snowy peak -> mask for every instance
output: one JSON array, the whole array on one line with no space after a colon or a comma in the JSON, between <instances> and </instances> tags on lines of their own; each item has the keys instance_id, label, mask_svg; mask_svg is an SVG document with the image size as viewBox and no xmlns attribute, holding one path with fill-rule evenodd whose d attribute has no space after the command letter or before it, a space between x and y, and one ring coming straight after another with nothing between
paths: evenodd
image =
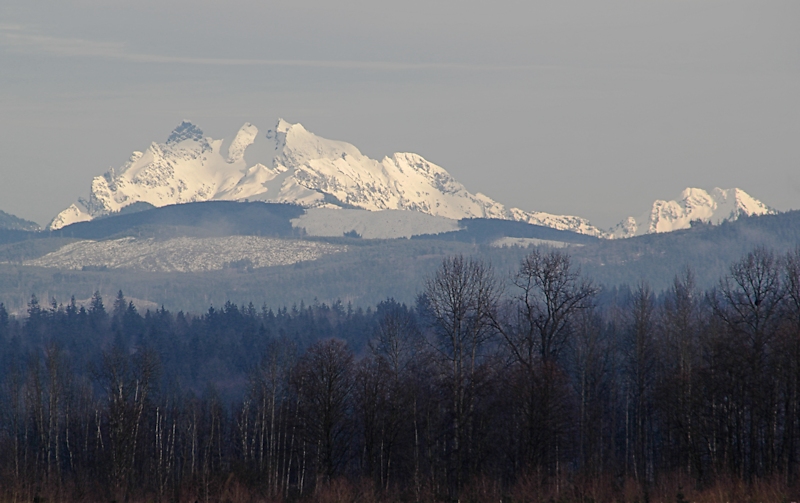
<instances>
[{"instance_id":1,"label":"snowy peak","mask_svg":"<svg viewBox=\"0 0 800 503\"><path fill-rule=\"evenodd\" d=\"M248 147L254 143L258 133L258 128L250 123L245 123L240 129L231 143L228 150L227 163L234 163L243 160L245 151Z\"/></svg>"},{"instance_id":2,"label":"snowy peak","mask_svg":"<svg viewBox=\"0 0 800 503\"><path fill-rule=\"evenodd\" d=\"M203 141L203 131L189 121L183 120L171 133L166 142L167 145L172 145L180 143L186 140L199 141Z\"/></svg>"},{"instance_id":3,"label":"snowy peak","mask_svg":"<svg viewBox=\"0 0 800 503\"><path fill-rule=\"evenodd\" d=\"M298 126L305 131L301 124L293 124L286 121L282 118L279 118L275 130L275 132L285 134L291 127Z\"/></svg>"},{"instance_id":4,"label":"snowy peak","mask_svg":"<svg viewBox=\"0 0 800 503\"><path fill-rule=\"evenodd\" d=\"M68 225L75 223L92 220L91 214L82 205L76 204L71 204L68 208L59 213L51 222L48 227L49 229L54 230L59 229Z\"/></svg>"},{"instance_id":5,"label":"snowy peak","mask_svg":"<svg viewBox=\"0 0 800 503\"><path fill-rule=\"evenodd\" d=\"M748 216L775 213L775 212L762 202L754 198L742 190L737 188L725 190L715 188L712 192L712 197L716 200L719 210L720 218L727 220L735 219L742 215ZM723 212L728 211L728 217L724 218Z\"/></svg>"},{"instance_id":6,"label":"snowy peak","mask_svg":"<svg viewBox=\"0 0 800 503\"><path fill-rule=\"evenodd\" d=\"M629 217L618 224L609 232L612 238L623 238L654 233L669 232L690 227L693 220L714 224L735 220L742 216L762 215L776 212L739 188L726 189L716 188L709 192L698 188L686 188L675 201L656 200L649 211L637 218Z\"/></svg>"}]
</instances>

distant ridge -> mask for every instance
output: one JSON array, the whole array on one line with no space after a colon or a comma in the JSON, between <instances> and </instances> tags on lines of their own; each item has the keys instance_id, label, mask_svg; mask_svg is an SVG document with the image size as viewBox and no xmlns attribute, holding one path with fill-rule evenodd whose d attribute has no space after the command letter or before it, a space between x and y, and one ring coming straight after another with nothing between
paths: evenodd
<instances>
[{"instance_id":1,"label":"distant ridge","mask_svg":"<svg viewBox=\"0 0 800 503\"><path fill-rule=\"evenodd\" d=\"M492 243L498 239L508 237L515 238L534 239L571 244L585 245L597 242L599 238L583 234L523 222L493 219L460 219L459 224L463 229L432 235L421 235L415 236L411 239L423 239L450 240L483 244Z\"/></svg>"},{"instance_id":2,"label":"distant ridge","mask_svg":"<svg viewBox=\"0 0 800 503\"><path fill-rule=\"evenodd\" d=\"M194 228L205 236L248 235L273 236L289 236L296 235L298 231L292 227L290 220L301 216L305 211L297 205L256 202L244 203L229 201L208 201L204 202L171 205L137 212L119 214L84 222L78 222L50 232L52 236L86 239L102 239L122 234L133 229L148 229L155 232L173 227Z\"/></svg>"},{"instance_id":3,"label":"distant ridge","mask_svg":"<svg viewBox=\"0 0 800 503\"><path fill-rule=\"evenodd\" d=\"M208 236L253 235L280 237L305 236L305 214L311 213L322 219L322 225L326 215L339 215L348 216L355 212L370 215L374 213L362 210L348 210L304 209L298 205L283 203L216 201L201 202L172 205L130 213L123 212L85 222L80 222L46 233L55 237L87 239L103 239L131 234L140 235L170 235L175 227L196 235ZM441 228L458 230L436 231L432 234L410 233L401 236L416 239L453 240L462 242L489 243L502 237L531 238L575 244L589 244L598 241L597 237L522 222L496 219L463 219ZM318 234L311 231L310 236L343 236L342 232L331 234ZM408 212L387 212L386 216L410 214ZM366 234L375 232L368 228Z\"/></svg>"},{"instance_id":4,"label":"distant ridge","mask_svg":"<svg viewBox=\"0 0 800 503\"><path fill-rule=\"evenodd\" d=\"M41 229L37 223L23 219L0 210L0 229L28 231L37 231Z\"/></svg>"}]
</instances>

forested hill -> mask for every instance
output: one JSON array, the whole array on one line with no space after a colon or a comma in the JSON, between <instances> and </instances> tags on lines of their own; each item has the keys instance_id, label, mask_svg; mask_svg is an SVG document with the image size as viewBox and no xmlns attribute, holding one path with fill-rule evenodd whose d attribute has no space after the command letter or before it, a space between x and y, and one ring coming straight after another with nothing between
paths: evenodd
<instances>
[{"instance_id":1,"label":"forested hill","mask_svg":"<svg viewBox=\"0 0 800 503\"><path fill-rule=\"evenodd\" d=\"M208 201L204 202L171 205L157 208L145 203L135 203L118 212L87 222L75 223L55 231L38 231L38 226L0 226L0 245L34 239L70 238L87 239L101 239L123 235L191 235L218 236L242 235L285 236L297 235L297 231L293 229L290 220L304 214L302 207L291 204L250 202L246 203L227 201Z\"/></svg>"},{"instance_id":2,"label":"forested hill","mask_svg":"<svg viewBox=\"0 0 800 503\"><path fill-rule=\"evenodd\" d=\"M713 225L697 223L690 229L617 240L599 240L591 245L570 248L570 253L586 272L598 282L608 285L634 285L644 280L657 290L668 289L676 272L688 267L692 269L699 285L706 287L714 286L720 277L725 274L730 263L757 247L762 247L782 253L800 246L800 211L792 211L779 214L740 218L736 221Z\"/></svg>"},{"instance_id":3,"label":"forested hill","mask_svg":"<svg viewBox=\"0 0 800 503\"><path fill-rule=\"evenodd\" d=\"M100 239L121 234L129 230L146 227L157 233L159 228L187 228L200 230L205 235L244 235L289 236L297 234L292 227L290 220L303 214L303 208L297 205L291 204L251 202L247 203L228 201L208 201L204 202L171 205L158 208L146 207L141 211L119 213L87 222L76 223L51 232L51 236L87 239Z\"/></svg>"},{"instance_id":4,"label":"forested hill","mask_svg":"<svg viewBox=\"0 0 800 503\"><path fill-rule=\"evenodd\" d=\"M22 219L16 216L0 210L0 229L6 229L28 231L34 231L39 230L39 225L34 222Z\"/></svg>"},{"instance_id":5,"label":"forested hill","mask_svg":"<svg viewBox=\"0 0 800 503\"><path fill-rule=\"evenodd\" d=\"M505 237L550 241L558 243L579 244L589 244L597 242L602 239L590 235L517 221L483 218L459 219L461 230L431 235L422 235L414 236L413 239L439 240L452 240L471 243L488 244Z\"/></svg>"}]
</instances>

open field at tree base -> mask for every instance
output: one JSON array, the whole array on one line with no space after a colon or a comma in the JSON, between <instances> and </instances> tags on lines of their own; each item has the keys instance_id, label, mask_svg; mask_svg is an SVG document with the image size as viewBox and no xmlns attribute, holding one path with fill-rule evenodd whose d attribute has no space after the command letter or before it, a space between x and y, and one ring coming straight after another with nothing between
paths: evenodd
<instances>
[{"instance_id":1,"label":"open field at tree base","mask_svg":"<svg viewBox=\"0 0 800 503\"><path fill-rule=\"evenodd\" d=\"M425 486L416 491L395 487L386 490L376 487L372 480L340 477L325 483L310 494L271 495L270 491L253 482L253 475L230 472L226 474L219 474L205 481L189 482L169 495L141 494L128 495L126 501L130 503L148 503L156 501L184 502L189 503L208 501L224 503L390 503L424 502L429 503L589 503L773 503L790 503L800 500L800 488L788 486L783 480L760 480L750 483L730 479L699 487L685 477L677 475L645 489L632 480L614 481L603 478L588 480L563 480L556 486L535 482L536 476L528 477L509 488L486 477L478 477L466 485L458 500L439 493L429 486ZM78 489L70 483L51 490L36 491L23 487L4 486L2 501L42 503L51 502L75 503L116 500L109 498L107 489L99 486Z\"/></svg>"}]
</instances>

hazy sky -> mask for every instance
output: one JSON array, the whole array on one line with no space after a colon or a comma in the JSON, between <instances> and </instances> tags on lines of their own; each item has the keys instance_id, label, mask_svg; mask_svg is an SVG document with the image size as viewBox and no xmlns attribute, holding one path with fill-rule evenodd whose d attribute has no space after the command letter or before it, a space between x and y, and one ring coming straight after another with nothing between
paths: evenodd
<instances>
[{"instance_id":1,"label":"hazy sky","mask_svg":"<svg viewBox=\"0 0 800 503\"><path fill-rule=\"evenodd\" d=\"M322 136L351 142L368 155L379 158L396 151L413 151L444 167L472 192L480 191L511 207L584 216L603 228L646 210L655 198L673 199L686 187L740 187L778 210L800 209L800 1L625 0L621 1L580 0L467 2L426 0L376 1L135 0L1 0L0 19L0 209L44 224L78 197L88 195L90 179L165 137L184 118L191 119L212 137L231 137L246 120L268 130L280 116Z\"/></svg>"}]
</instances>

